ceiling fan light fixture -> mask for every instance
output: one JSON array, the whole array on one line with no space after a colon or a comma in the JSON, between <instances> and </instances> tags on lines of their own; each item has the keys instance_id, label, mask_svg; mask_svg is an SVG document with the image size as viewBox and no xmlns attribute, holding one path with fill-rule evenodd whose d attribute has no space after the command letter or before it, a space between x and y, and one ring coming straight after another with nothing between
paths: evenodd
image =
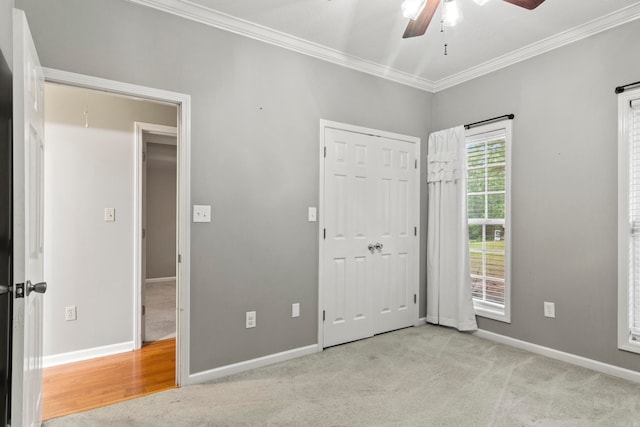
<instances>
[{"instance_id":1,"label":"ceiling fan light fixture","mask_svg":"<svg viewBox=\"0 0 640 427\"><path fill-rule=\"evenodd\" d=\"M477 5L482 6L489 2L489 0L473 0Z\"/></svg>"},{"instance_id":2,"label":"ceiling fan light fixture","mask_svg":"<svg viewBox=\"0 0 640 427\"><path fill-rule=\"evenodd\" d=\"M427 0L404 0L401 6L403 16L410 19L415 20L417 19L425 7Z\"/></svg>"},{"instance_id":3,"label":"ceiling fan light fixture","mask_svg":"<svg viewBox=\"0 0 640 427\"><path fill-rule=\"evenodd\" d=\"M452 27L462 22L464 18L462 11L457 1L458 0L444 0L443 6L442 19L444 26Z\"/></svg>"}]
</instances>

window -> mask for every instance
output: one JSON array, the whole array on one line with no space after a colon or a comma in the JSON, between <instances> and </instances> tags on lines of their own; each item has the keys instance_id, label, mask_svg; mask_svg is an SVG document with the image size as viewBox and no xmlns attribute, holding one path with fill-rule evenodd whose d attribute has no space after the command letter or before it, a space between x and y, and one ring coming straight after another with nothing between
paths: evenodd
<instances>
[{"instance_id":1,"label":"window","mask_svg":"<svg viewBox=\"0 0 640 427\"><path fill-rule=\"evenodd\" d=\"M619 186L618 209L618 303L618 344L619 348L640 353L640 89L626 91L619 95L619 130L618 153Z\"/></svg>"},{"instance_id":2,"label":"window","mask_svg":"<svg viewBox=\"0 0 640 427\"><path fill-rule=\"evenodd\" d=\"M471 282L475 310L478 315L510 323L510 270L509 266L510 226L510 162L511 140L511 121L502 121L466 130L467 170L468 183L467 190L467 203Z\"/></svg>"}]
</instances>

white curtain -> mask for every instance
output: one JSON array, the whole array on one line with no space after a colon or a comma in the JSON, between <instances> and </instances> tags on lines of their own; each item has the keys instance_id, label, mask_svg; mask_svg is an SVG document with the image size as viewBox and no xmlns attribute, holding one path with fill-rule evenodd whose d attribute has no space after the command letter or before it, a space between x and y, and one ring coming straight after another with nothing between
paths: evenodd
<instances>
[{"instance_id":1,"label":"white curtain","mask_svg":"<svg viewBox=\"0 0 640 427\"><path fill-rule=\"evenodd\" d=\"M466 154L464 128L461 126L432 133L428 141L428 160L427 173L429 206L428 211L427 274L427 322L456 328L462 331L477 330L477 325L472 301L469 259L466 191Z\"/></svg>"}]
</instances>

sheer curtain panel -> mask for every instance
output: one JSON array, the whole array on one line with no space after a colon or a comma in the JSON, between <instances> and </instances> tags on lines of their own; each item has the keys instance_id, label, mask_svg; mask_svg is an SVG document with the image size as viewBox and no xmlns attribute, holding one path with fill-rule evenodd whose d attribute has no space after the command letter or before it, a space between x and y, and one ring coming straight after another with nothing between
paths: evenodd
<instances>
[{"instance_id":1,"label":"sheer curtain panel","mask_svg":"<svg viewBox=\"0 0 640 427\"><path fill-rule=\"evenodd\" d=\"M469 259L466 181L466 152L464 127L458 127L431 133L428 142L428 159L427 174L429 201L428 218L427 267L427 322L456 328L462 331L476 330L477 326L472 299Z\"/></svg>"}]
</instances>

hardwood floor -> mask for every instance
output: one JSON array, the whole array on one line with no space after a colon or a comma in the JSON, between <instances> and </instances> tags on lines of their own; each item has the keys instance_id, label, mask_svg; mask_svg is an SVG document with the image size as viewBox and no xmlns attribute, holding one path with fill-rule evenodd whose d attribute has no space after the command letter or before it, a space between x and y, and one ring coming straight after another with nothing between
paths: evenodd
<instances>
[{"instance_id":1,"label":"hardwood floor","mask_svg":"<svg viewBox=\"0 0 640 427\"><path fill-rule=\"evenodd\" d=\"M108 405L176 387L175 382L175 360L176 345L175 338L146 344L140 350L43 369L43 419L45 420Z\"/></svg>"}]
</instances>

